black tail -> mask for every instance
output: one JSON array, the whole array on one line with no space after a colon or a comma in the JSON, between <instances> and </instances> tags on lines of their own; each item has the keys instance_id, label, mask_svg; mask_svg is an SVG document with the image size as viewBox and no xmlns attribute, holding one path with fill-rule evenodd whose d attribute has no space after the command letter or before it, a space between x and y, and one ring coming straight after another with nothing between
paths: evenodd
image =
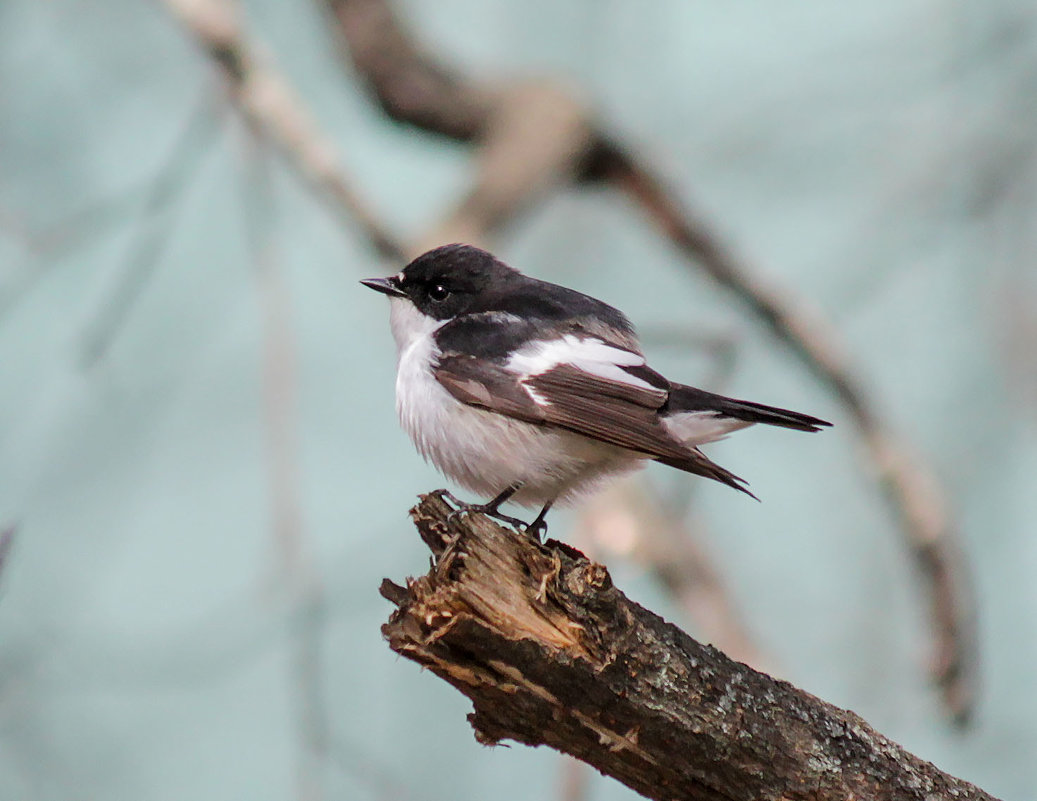
<instances>
[{"instance_id":1,"label":"black tail","mask_svg":"<svg viewBox=\"0 0 1037 801\"><path fill-rule=\"evenodd\" d=\"M748 489L748 484L745 480L708 459L698 448L693 448L686 458L657 458L657 461L672 467L715 480L746 494L756 500L761 500Z\"/></svg>"},{"instance_id":2,"label":"black tail","mask_svg":"<svg viewBox=\"0 0 1037 801\"><path fill-rule=\"evenodd\" d=\"M829 427L831 423L815 417L789 410L748 401L729 398L685 385L673 384L666 405L660 412L669 413L704 411L711 411L721 415L752 423L760 423L815 433L823 427Z\"/></svg>"}]
</instances>

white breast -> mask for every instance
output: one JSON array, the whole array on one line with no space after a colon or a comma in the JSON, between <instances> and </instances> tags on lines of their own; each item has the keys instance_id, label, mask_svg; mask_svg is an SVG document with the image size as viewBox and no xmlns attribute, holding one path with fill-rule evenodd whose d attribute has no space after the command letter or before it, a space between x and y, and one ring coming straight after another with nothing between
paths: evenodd
<instances>
[{"instance_id":1,"label":"white breast","mask_svg":"<svg viewBox=\"0 0 1037 801\"><path fill-rule=\"evenodd\" d=\"M444 323L421 314L408 299L391 298L391 324L398 351L396 406L399 420L421 454L445 474L486 500L513 484L522 483L524 488L513 497L517 503L535 506L576 493L607 475L633 468L643 461L636 454L565 431L538 426L466 405L453 398L434 377L430 369L439 353L432 335Z\"/></svg>"}]
</instances>

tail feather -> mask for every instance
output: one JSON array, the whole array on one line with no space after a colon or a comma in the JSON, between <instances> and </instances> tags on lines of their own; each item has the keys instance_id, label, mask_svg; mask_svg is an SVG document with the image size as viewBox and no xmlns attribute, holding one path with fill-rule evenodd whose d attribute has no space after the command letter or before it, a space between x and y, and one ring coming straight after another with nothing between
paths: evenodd
<instances>
[{"instance_id":1,"label":"tail feather","mask_svg":"<svg viewBox=\"0 0 1037 801\"><path fill-rule=\"evenodd\" d=\"M815 432L832 424L828 422L812 416L789 410L757 403L730 398L688 386L675 384L671 388L668 401L662 412L671 414L683 412L710 412L750 423L760 423L809 432Z\"/></svg>"},{"instance_id":2,"label":"tail feather","mask_svg":"<svg viewBox=\"0 0 1037 801\"><path fill-rule=\"evenodd\" d=\"M686 458L657 458L659 462L678 469L713 479L742 492L759 501L758 497L748 489L748 482L712 461L697 448L690 450Z\"/></svg>"},{"instance_id":3,"label":"tail feather","mask_svg":"<svg viewBox=\"0 0 1037 801\"><path fill-rule=\"evenodd\" d=\"M696 445L722 438L724 434L755 423L760 423L813 433L832 424L819 418L785 409L726 397L685 385L672 384L666 405L660 411L663 421L672 434L689 447L686 458L656 458L660 462L679 469L716 480L759 500L748 488L745 480L713 462L700 451Z\"/></svg>"}]
</instances>

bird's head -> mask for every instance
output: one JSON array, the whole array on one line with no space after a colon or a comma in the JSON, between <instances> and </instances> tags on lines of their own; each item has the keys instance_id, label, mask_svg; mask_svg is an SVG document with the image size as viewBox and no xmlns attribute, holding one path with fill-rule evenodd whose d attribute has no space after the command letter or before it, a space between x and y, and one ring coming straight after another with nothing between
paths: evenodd
<instances>
[{"instance_id":1,"label":"bird's head","mask_svg":"<svg viewBox=\"0 0 1037 801\"><path fill-rule=\"evenodd\" d=\"M374 290L410 303L423 315L438 321L448 320L478 309L491 294L496 294L502 287L519 274L486 251L470 245L452 244L433 249L414 259L398 274L385 278L364 279L360 283Z\"/></svg>"}]
</instances>

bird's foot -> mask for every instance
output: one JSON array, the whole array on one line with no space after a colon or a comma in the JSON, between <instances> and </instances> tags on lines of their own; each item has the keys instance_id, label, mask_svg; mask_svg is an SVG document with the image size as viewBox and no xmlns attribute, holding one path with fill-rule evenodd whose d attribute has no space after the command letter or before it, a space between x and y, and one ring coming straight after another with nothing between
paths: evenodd
<instances>
[{"instance_id":1,"label":"bird's foot","mask_svg":"<svg viewBox=\"0 0 1037 801\"><path fill-rule=\"evenodd\" d=\"M535 542L539 544L543 542L548 529L547 522L541 518L532 523L524 524L523 530L526 535Z\"/></svg>"},{"instance_id":2,"label":"bird's foot","mask_svg":"<svg viewBox=\"0 0 1037 801\"><path fill-rule=\"evenodd\" d=\"M521 530L525 530L529 527L525 521L507 515L492 507L492 504L472 504L461 502L455 504L456 508L446 517L449 524L453 519L459 515L469 513L482 514Z\"/></svg>"},{"instance_id":3,"label":"bird's foot","mask_svg":"<svg viewBox=\"0 0 1037 801\"><path fill-rule=\"evenodd\" d=\"M520 530L526 530L529 524L522 520L507 515L499 511L499 502L491 501L487 503L475 504L463 502L446 490L440 490L435 493L448 501L455 507L448 515L446 521L449 525L458 515L472 513L485 515Z\"/></svg>"},{"instance_id":4,"label":"bird's foot","mask_svg":"<svg viewBox=\"0 0 1037 801\"><path fill-rule=\"evenodd\" d=\"M513 495L518 488L517 484L505 490L489 502L480 504L472 504L461 501L446 489L437 490L433 493L452 504L455 508L448 514L447 519L448 524L456 517L463 513L473 513L482 514L509 525L516 529L521 531L537 543L541 543L548 527L545 518L551 504L547 504L535 520L531 523L507 515L499 511L500 505Z\"/></svg>"},{"instance_id":5,"label":"bird's foot","mask_svg":"<svg viewBox=\"0 0 1037 801\"><path fill-rule=\"evenodd\" d=\"M546 503L534 521L525 527L525 534L538 543L542 543L547 532L548 526L547 527L546 517L554 502L554 498Z\"/></svg>"}]
</instances>

